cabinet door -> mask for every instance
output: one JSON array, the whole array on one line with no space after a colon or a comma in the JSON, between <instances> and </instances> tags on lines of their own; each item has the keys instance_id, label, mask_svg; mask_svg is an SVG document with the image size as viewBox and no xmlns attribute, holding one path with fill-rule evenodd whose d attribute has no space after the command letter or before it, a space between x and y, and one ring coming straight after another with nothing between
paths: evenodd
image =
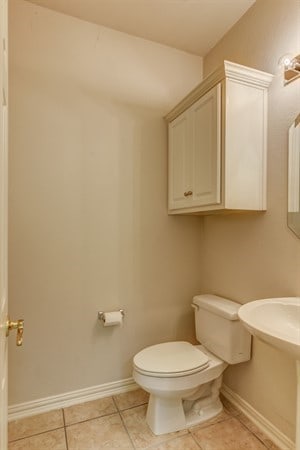
<instances>
[{"instance_id":1,"label":"cabinet door","mask_svg":"<svg viewBox=\"0 0 300 450\"><path fill-rule=\"evenodd\" d=\"M169 209L172 210L186 207L192 199L192 172L192 148L190 130L189 112L187 110L169 124L169 178L168 182L169 186Z\"/></svg>"},{"instance_id":2,"label":"cabinet door","mask_svg":"<svg viewBox=\"0 0 300 450\"><path fill-rule=\"evenodd\" d=\"M194 104L190 109L190 118L192 125L193 133L192 137L193 141L193 197L192 206L203 206L207 205L220 204L221 200L221 83L212 89Z\"/></svg>"}]
</instances>

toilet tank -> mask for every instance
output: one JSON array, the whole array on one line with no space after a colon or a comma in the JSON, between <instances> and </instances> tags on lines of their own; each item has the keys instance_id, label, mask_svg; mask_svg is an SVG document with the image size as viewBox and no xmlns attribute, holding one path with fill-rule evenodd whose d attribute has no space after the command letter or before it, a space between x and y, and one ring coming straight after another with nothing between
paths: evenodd
<instances>
[{"instance_id":1,"label":"toilet tank","mask_svg":"<svg viewBox=\"0 0 300 450\"><path fill-rule=\"evenodd\" d=\"M224 361L230 364L235 364L249 360L251 356L251 335L244 327L238 317L238 311L241 305L233 301L213 295L199 295L194 297L192 305L195 311L195 324L197 340L207 349Z\"/></svg>"}]
</instances>

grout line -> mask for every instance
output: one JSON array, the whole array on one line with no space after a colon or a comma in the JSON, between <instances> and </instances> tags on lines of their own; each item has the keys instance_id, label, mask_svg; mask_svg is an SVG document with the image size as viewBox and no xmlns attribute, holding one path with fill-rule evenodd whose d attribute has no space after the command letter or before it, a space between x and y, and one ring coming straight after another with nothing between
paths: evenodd
<instances>
[{"instance_id":1,"label":"grout line","mask_svg":"<svg viewBox=\"0 0 300 450\"><path fill-rule=\"evenodd\" d=\"M68 423L67 424L65 420L65 416L64 414L64 419L65 423L64 426L67 427L78 424L86 422L92 420L98 419L104 417L110 416L118 413L118 409L116 404L112 396L108 397L105 398L111 398L116 409L117 410L109 413L105 413L101 415L97 415L93 417L76 421L76 422ZM89 402L82 402L84 403L79 403L71 406L70 408L72 408ZM98 401L96 400L91 400L94 401ZM64 413L64 409L63 407L63 411Z\"/></svg>"},{"instance_id":2,"label":"grout line","mask_svg":"<svg viewBox=\"0 0 300 450\"><path fill-rule=\"evenodd\" d=\"M124 428L127 434L132 445L133 449L136 449L137 448L134 443L129 432L124 420L121 413L119 411L119 415Z\"/></svg>"},{"instance_id":3,"label":"grout line","mask_svg":"<svg viewBox=\"0 0 300 450\"><path fill-rule=\"evenodd\" d=\"M146 447L145 450L149 449L150 450L158 446L163 445L172 441L180 439L184 437L188 436L188 432L186 433L184 433L178 436L174 436L166 438L166 439L159 442L155 442ZM179 431L189 431L186 429L182 430ZM160 435L158 436L162 436L164 435Z\"/></svg>"},{"instance_id":4,"label":"grout line","mask_svg":"<svg viewBox=\"0 0 300 450\"><path fill-rule=\"evenodd\" d=\"M120 410L116 401L115 396L113 396L111 397L116 408L119 413L120 413L121 410Z\"/></svg>"},{"instance_id":5,"label":"grout line","mask_svg":"<svg viewBox=\"0 0 300 450\"><path fill-rule=\"evenodd\" d=\"M62 412L63 420L64 428L66 426L65 417L64 408L62 408Z\"/></svg>"},{"instance_id":6,"label":"grout line","mask_svg":"<svg viewBox=\"0 0 300 450\"><path fill-rule=\"evenodd\" d=\"M193 434L189 431L189 433L192 438L196 444L199 448L201 450L202 450L202 448L198 442Z\"/></svg>"},{"instance_id":7,"label":"grout line","mask_svg":"<svg viewBox=\"0 0 300 450\"><path fill-rule=\"evenodd\" d=\"M117 408L118 413L124 428L130 441L132 445L132 448L136 448L134 444L133 440L132 440L126 425L125 424L124 420L121 413L122 412L119 408L115 398L113 394L112 398L116 408Z\"/></svg>"},{"instance_id":8,"label":"grout line","mask_svg":"<svg viewBox=\"0 0 300 450\"><path fill-rule=\"evenodd\" d=\"M66 429L65 415L64 408L62 410L63 415L64 427L65 440L66 446L66 450L68 450L69 449L68 442L67 434Z\"/></svg>"},{"instance_id":9,"label":"grout line","mask_svg":"<svg viewBox=\"0 0 300 450\"><path fill-rule=\"evenodd\" d=\"M80 421L68 424L66 424L65 428L68 428L76 425L79 424L85 423L93 420L97 420L103 418L115 415L120 413L117 411L115 411L115 412L107 414L100 416L98 416L82 420L80 420Z\"/></svg>"},{"instance_id":10,"label":"grout line","mask_svg":"<svg viewBox=\"0 0 300 450\"><path fill-rule=\"evenodd\" d=\"M127 408L122 409L118 409L118 410L120 413L125 411L140 407L147 405L148 405L148 402L144 402L146 403L142 403L137 405L131 406Z\"/></svg>"},{"instance_id":11,"label":"grout line","mask_svg":"<svg viewBox=\"0 0 300 450\"><path fill-rule=\"evenodd\" d=\"M117 402L116 399L117 396L123 394L119 394L117 395L113 395L112 398L114 402L117 409L120 413L127 410L135 408L142 406L147 405L149 401L149 398L147 401L140 403L136 405L131 406L124 408L123 409L119 407ZM133 392L135 391L131 391L129 392Z\"/></svg>"},{"instance_id":12,"label":"grout line","mask_svg":"<svg viewBox=\"0 0 300 450\"><path fill-rule=\"evenodd\" d=\"M26 436L9 441L9 443L13 443L19 441L33 437L48 433L59 430L64 428L64 426L60 427L59 427L48 430L42 432L36 433Z\"/></svg>"}]
</instances>

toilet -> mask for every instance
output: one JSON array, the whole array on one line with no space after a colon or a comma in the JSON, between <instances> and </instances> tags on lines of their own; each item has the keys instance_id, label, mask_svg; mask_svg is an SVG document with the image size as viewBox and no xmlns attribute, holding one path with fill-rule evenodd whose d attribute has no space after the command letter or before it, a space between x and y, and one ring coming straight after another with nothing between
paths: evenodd
<instances>
[{"instance_id":1,"label":"toilet","mask_svg":"<svg viewBox=\"0 0 300 450\"><path fill-rule=\"evenodd\" d=\"M249 360L251 356L251 336L239 320L238 311L241 305L230 300L213 295L198 295L193 298L192 306L195 313L196 339L202 345L193 345L187 342L169 342L151 346L144 349L135 355L133 361L133 377L137 384L150 394L146 420L153 433L157 435L181 430L204 422L219 414L223 408L219 395L223 372L229 364L237 364Z\"/></svg>"}]
</instances>

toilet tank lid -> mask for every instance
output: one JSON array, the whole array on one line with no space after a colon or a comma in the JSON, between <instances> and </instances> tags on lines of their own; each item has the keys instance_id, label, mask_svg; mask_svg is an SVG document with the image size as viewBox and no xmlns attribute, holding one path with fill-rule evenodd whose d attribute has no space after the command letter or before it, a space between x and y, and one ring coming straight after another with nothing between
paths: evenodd
<instances>
[{"instance_id":1,"label":"toilet tank lid","mask_svg":"<svg viewBox=\"0 0 300 450\"><path fill-rule=\"evenodd\" d=\"M193 298L193 304L197 306L201 309L207 310L215 314L223 317L229 320L239 320L238 315L238 311L241 306L242 305L231 300L227 299L215 295L207 294L202 295L198 295Z\"/></svg>"}]
</instances>

